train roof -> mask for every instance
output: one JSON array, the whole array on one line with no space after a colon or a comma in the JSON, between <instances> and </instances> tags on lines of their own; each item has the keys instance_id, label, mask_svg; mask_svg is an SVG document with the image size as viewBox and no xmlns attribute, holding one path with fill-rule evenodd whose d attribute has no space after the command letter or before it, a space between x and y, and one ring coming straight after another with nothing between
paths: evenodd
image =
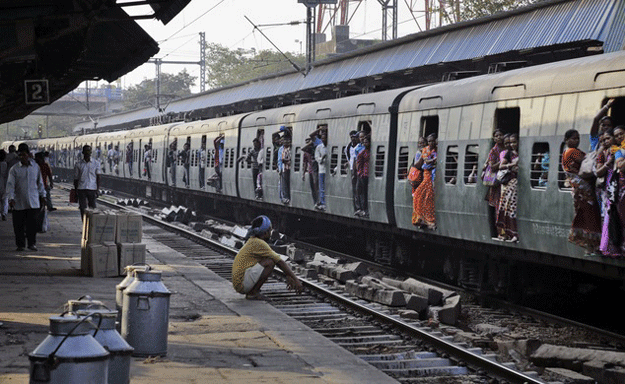
<instances>
[{"instance_id":1,"label":"train roof","mask_svg":"<svg viewBox=\"0 0 625 384\"><path fill-rule=\"evenodd\" d=\"M617 79L621 84L625 85L625 51L612 53L558 62L491 75L479 76L452 82L441 83L421 88L415 92L411 92L404 97L400 104L400 110L411 110L450 107L462 105L515 98L523 98L600 89L612 86Z\"/></svg>"},{"instance_id":2,"label":"train roof","mask_svg":"<svg viewBox=\"0 0 625 384\"><path fill-rule=\"evenodd\" d=\"M367 83L382 84L386 81L400 87L418 79L408 73L439 73L441 67L446 71L456 70L457 63L463 60L466 65L484 63L494 60L501 61L508 57L520 57L529 62L539 63L547 57L566 57L567 52L578 50L578 54L585 54L588 46L600 47L607 52L621 49L625 36L625 2L617 0L551 0L484 18L459 23L411 35L315 63L311 71L305 76L295 70L249 81L244 83L209 91L169 103L168 112L202 116L204 110L220 106L231 106L231 109L241 111L259 104L276 105L281 99L314 98L319 100L321 96L315 96L315 92L328 98L335 88L342 90L354 90L352 83ZM114 127L134 121L144 121L159 115L154 108L146 108L99 118L98 127ZM75 130L92 129L94 123L87 122L76 125ZM540 46L542 50L542 56L536 51ZM507 52L515 55L505 56Z\"/></svg>"}]
</instances>

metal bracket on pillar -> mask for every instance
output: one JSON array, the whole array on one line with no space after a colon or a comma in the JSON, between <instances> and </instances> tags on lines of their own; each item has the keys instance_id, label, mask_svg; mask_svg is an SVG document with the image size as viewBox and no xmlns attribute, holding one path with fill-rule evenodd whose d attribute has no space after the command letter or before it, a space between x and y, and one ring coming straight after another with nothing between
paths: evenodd
<instances>
[{"instance_id":1,"label":"metal bracket on pillar","mask_svg":"<svg viewBox=\"0 0 625 384\"><path fill-rule=\"evenodd\" d=\"M307 18L306 23L307 27L306 46L306 52L307 50L306 59L307 59L305 73L307 74L311 71L312 64L315 60L316 52L316 40L315 33L316 29L315 7L320 4L337 4L338 0L298 0L298 3L304 4L307 9Z\"/></svg>"}]
</instances>

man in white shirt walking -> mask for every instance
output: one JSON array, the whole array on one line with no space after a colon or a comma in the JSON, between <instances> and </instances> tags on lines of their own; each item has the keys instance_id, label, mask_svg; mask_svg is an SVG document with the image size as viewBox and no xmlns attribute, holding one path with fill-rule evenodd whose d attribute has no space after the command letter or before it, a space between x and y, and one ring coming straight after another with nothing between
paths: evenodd
<instances>
[{"instance_id":1,"label":"man in white shirt walking","mask_svg":"<svg viewBox=\"0 0 625 384\"><path fill-rule=\"evenodd\" d=\"M96 208L96 200L100 184L100 165L99 161L91 158L92 148L88 145L84 145L82 151L83 157L76 164L74 170L74 186L77 192L80 212L82 217L87 206L90 208Z\"/></svg>"},{"instance_id":2,"label":"man in white shirt walking","mask_svg":"<svg viewBox=\"0 0 625 384\"><path fill-rule=\"evenodd\" d=\"M29 250L36 251L37 215L39 211L45 203L45 198L46 194L40 169L33 159L29 158L29 149L27 144L23 143L18 146L18 154L19 162L13 166L9 171L6 189L7 199L9 204L13 209L13 222L17 251L23 251L27 241Z\"/></svg>"}]
</instances>

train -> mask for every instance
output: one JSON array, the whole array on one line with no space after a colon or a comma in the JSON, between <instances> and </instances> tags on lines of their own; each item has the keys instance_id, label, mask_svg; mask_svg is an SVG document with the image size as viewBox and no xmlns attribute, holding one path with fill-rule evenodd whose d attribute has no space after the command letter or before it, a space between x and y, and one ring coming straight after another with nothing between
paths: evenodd
<instances>
[{"instance_id":1,"label":"train","mask_svg":"<svg viewBox=\"0 0 625 384\"><path fill-rule=\"evenodd\" d=\"M574 214L572 196L560 161L564 148L563 137L566 130L577 129L583 138L579 148L587 151L592 120L608 99L614 99L610 115L618 122L625 122L625 51L619 51L445 82L418 85L328 100L270 108L229 116L110 132L26 141L35 149L51 151L54 171L71 179L72 169L83 145L93 146L94 156L103 163L103 181L134 193L168 202L183 202L205 211L227 211L245 221L259 212L272 214L279 229L304 238L314 228L353 245L375 261L411 268L422 274L440 274L448 280L478 288L518 292L518 282L539 287L547 280L571 281L572 274L622 283L625 270L624 259L584 256L584 250L566 241ZM519 135L518 209L518 243L494 242L486 199L487 188L477 176L493 146L492 136L495 129ZM424 229L412 225L412 195L407 175L419 138L433 133L438 136L438 161L435 180L436 229ZM352 131L366 131L370 136L369 217L354 216L350 175L342 165L346 160L344 150ZM322 127L327 133L326 210L316 209L307 180L303 180L303 148L310 133ZM292 159L290 179L290 201L286 205L278 192L280 182L272 136L282 129L292 132ZM239 159L252 151L254 138L261 138L265 158L262 164L262 200L256 194L252 166ZM189 151L188 160L167 156L172 151ZM109 163L108 152L117 148L117 159ZM536 163L548 157L545 169L537 170ZM220 180L214 169L216 159L220 164ZM144 161L146 150L150 150L148 164ZM4 149L18 142L4 142Z\"/></svg>"}]
</instances>

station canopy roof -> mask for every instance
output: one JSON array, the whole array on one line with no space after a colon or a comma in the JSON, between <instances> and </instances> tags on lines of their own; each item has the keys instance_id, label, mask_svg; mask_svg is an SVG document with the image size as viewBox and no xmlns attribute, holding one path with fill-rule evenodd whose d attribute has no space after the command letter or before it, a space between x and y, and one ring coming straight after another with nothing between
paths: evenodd
<instances>
[{"instance_id":1,"label":"station canopy roof","mask_svg":"<svg viewBox=\"0 0 625 384\"><path fill-rule=\"evenodd\" d=\"M118 4L113 0L0 0L0 123L20 119L34 110L59 98L74 89L83 81L103 79L112 82L145 62L159 51L158 44L136 23L135 19L155 18L166 24L188 4L191 0L145 0L140 2L152 6L154 14L130 17L122 8L124 3Z\"/></svg>"}]
</instances>

